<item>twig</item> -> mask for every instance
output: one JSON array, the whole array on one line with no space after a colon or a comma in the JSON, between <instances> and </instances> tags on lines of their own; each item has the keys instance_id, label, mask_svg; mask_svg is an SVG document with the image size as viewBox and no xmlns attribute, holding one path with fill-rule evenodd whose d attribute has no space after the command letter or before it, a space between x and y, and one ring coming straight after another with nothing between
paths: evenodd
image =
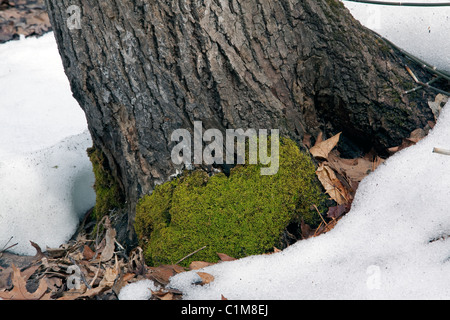
<instances>
[{"instance_id":1,"label":"twig","mask_svg":"<svg viewBox=\"0 0 450 320\"><path fill-rule=\"evenodd\" d=\"M443 149L439 148L434 148L433 151L433 153L436 153L446 155L450 155L450 150Z\"/></svg>"},{"instance_id":2,"label":"twig","mask_svg":"<svg viewBox=\"0 0 450 320\"><path fill-rule=\"evenodd\" d=\"M96 279L97 279L99 272L101 268L101 262L100 260L98 268L95 275L90 284L91 288L94 284Z\"/></svg>"},{"instance_id":3,"label":"twig","mask_svg":"<svg viewBox=\"0 0 450 320\"><path fill-rule=\"evenodd\" d=\"M316 205L313 204L313 206L316 210L318 214L322 220L326 227L328 227L328 225L321 214Z\"/></svg>"},{"instance_id":4,"label":"twig","mask_svg":"<svg viewBox=\"0 0 450 320\"><path fill-rule=\"evenodd\" d=\"M206 248L207 247L206 245L202 247L203 248L198 249L195 251L189 254L175 263L176 265L180 263L190 257L202 250Z\"/></svg>"},{"instance_id":5,"label":"twig","mask_svg":"<svg viewBox=\"0 0 450 320\"><path fill-rule=\"evenodd\" d=\"M10 238L3 247L0 251L0 258L3 254L3 253L12 248L18 245L18 243L13 244L8 247L6 247L11 241L13 238L13 236L10 237Z\"/></svg>"},{"instance_id":6,"label":"twig","mask_svg":"<svg viewBox=\"0 0 450 320\"><path fill-rule=\"evenodd\" d=\"M405 67L408 72L417 84L424 88L428 88L438 92L445 95L450 96L450 93L435 87L430 85L429 83L424 83L417 78L417 77L410 68L406 65Z\"/></svg>"},{"instance_id":7,"label":"twig","mask_svg":"<svg viewBox=\"0 0 450 320\"><path fill-rule=\"evenodd\" d=\"M437 77L426 83L425 83L427 88L428 87L432 84L436 82L441 79L443 78L440 76L439 76ZM423 86L420 86L416 87L410 90L406 91L405 90L405 94L409 94L417 91L424 88Z\"/></svg>"}]
</instances>

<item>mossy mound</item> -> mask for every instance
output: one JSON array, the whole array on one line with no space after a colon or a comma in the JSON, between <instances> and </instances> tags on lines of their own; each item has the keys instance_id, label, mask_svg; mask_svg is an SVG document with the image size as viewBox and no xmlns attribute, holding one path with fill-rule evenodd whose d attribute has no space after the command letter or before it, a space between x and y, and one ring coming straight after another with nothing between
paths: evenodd
<instances>
[{"instance_id":1,"label":"mossy mound","mask_svg":"<svg viewBox=\"0 0 450 320\"><path fill-rule=\"evenodd\" d=\"M141 199L137 207L135 227L141 245L144 249L146 261L149 265L171 264L204 246L208 247L182 262L185 266L194 260L217 262L217 252L224 253L237 258L267 252L279 244L283 232L290 223L301 218L309 225L317 225L321 218L310 207L315 203L318 207L325 200L315 174L315 167L309 156L301 152L293 141L284 138L280 144L280 166L277 174L270 176L261 176L260 165L240 165L231 170L230 177L220 174L209 177L204 171L196 171L157 187L152 194Z\"/></svg>"},{"instance_id":2,"label":"mossy mound","mask_svg":"<svg viewBox=\"0 0 450 320\"><path fill-rule=\"evenodd\" d=\"M110 173L110 169L107 160L102 152L95 148L89 148L87 152L93 166L93 170L95 177L94 189L96 194L96 203L94 209L94 215L98 222L102 217L108 214L112 209L119 208L123 205L123 197L118 184Z\"/></svg>"}]
</instances>

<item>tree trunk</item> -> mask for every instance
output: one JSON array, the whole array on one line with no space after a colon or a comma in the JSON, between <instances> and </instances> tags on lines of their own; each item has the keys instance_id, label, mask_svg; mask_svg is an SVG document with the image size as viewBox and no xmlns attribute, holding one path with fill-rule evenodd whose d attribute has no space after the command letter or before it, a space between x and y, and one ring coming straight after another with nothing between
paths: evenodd
<instances>
[{"instance_id":1,"label":"tree trunk","mask_svg":"<svg viewBox=\"0 0 450 320\"><path fill-rule=\"evenodd\" d=\"M231 0L180 1L110 0L46 0L63 63L75 97L85 111L95 147L103 151L115 176L120 183L129 207L129 221L131 225L137 200L176 172L171 159L171 150L175 143L170 141L171 132L182 127L193 131L195 121L202 121L204 129L215 128L223 131L228 128L280 129L280 133L293 139L301 145L305 136L316 137L321 130L327 136L342 131L346 145L362 151L375 147L379 152L396 145L414 129L424 127L433 117L423 96L405 96L404 90L411 87L411 79L395 52L353 18L347 9L338 0L261 0L253 1Z\"/></svg>"}]
</instances>

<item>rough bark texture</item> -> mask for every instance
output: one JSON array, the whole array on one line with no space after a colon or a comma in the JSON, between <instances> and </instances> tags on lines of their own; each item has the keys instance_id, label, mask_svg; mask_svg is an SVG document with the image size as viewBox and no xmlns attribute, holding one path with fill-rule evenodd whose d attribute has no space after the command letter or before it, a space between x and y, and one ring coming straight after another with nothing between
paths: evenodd
<instances>
[{"instance_id":1,"label":"rough bark texture","mask_svg":"<svg viewBox=\"0 0 450 320\"><path fill-rule=\"evenodd\" d=\"M279 128L283 134L301 143L305 135L316 137L321 129L327 136L343 130L346 143L358 149L376 148L380 151L398 144L416 128L423 128L433 117L422 96L407 97L401 93L411 85L411 79L392 50L354 19L338 0L204 0L157 0L46 0L62 59L75 97L85 111L95 146L104 152L116 177L121 184L130 208L130 223L133 219L135 202L176 171L169 157L173 146L169 139L174 129L183 128L193 131L193 121L202 120L205 129L247 128L264 129ZM73 4L80 7L81 29L68 29L67 18L74 14L66 9Z\"/></svg>"}]
</instances>

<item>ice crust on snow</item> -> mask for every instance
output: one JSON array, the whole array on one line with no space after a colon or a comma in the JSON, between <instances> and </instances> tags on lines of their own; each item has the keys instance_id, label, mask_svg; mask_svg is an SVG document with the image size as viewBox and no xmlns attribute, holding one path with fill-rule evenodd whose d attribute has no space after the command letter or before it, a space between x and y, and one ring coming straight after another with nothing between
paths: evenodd
<instances>
[{"instance_id":1,"label":"ice crust on snow","mask_svg":"<svg viewBox=\"0 0 450 320\"><path fill-rule=\"evenodd\" d=\"M354 17L367 27L377 32L391 41L403 49L444 71L450 72L450 43L448 40L450 36L450 7L415 7L374 5L342 1ZM410 0L407 2L427 2L422 0ZM444 0L434 0L431 2L448 2Z\"/></svg>"},{"instance_id":2,"label":"ice crust on snow","mask_svg":"<svg viewBox=\"0 0 450 320\"><path fill-rule=\"evenodd\" d=\"M72 95L67 77L66 78L53 34L48 34L40 38L29 38L0 45L0 245L1 249L12 236L10 244L19 243L11 251L21 254L35 254L35 249L29 244L30 240L39 244L44 250L46 246L57 247L68 240L75 230L81 215L95 204L95 194L92 188L94 177L86 151L92 144L84 114Z\"/></svg>"},{"instance_id":3,"label":"ice crust on snow","mask_svg":"<svg viewBox=\"0 0 450 320\"><path fill-rule=\"evenodd\" d=\"M450 246L445 237L450 235L450 157L433 153L434 146L450 149L450 103L445 107L437 125L426 138L413 147L406 149L391 157L373 173L363 180L358 190L351 210L332 231L319 237L301 241L281 252L268 256L254 256L231 262L220 263L202 270L215 276L215 281L202 287L194 285L196 272L181 273L172 278L170 285L182 291L185 299L220 299L222 295L230 299L450 299Z\"/></svg>"}]
</instances>

